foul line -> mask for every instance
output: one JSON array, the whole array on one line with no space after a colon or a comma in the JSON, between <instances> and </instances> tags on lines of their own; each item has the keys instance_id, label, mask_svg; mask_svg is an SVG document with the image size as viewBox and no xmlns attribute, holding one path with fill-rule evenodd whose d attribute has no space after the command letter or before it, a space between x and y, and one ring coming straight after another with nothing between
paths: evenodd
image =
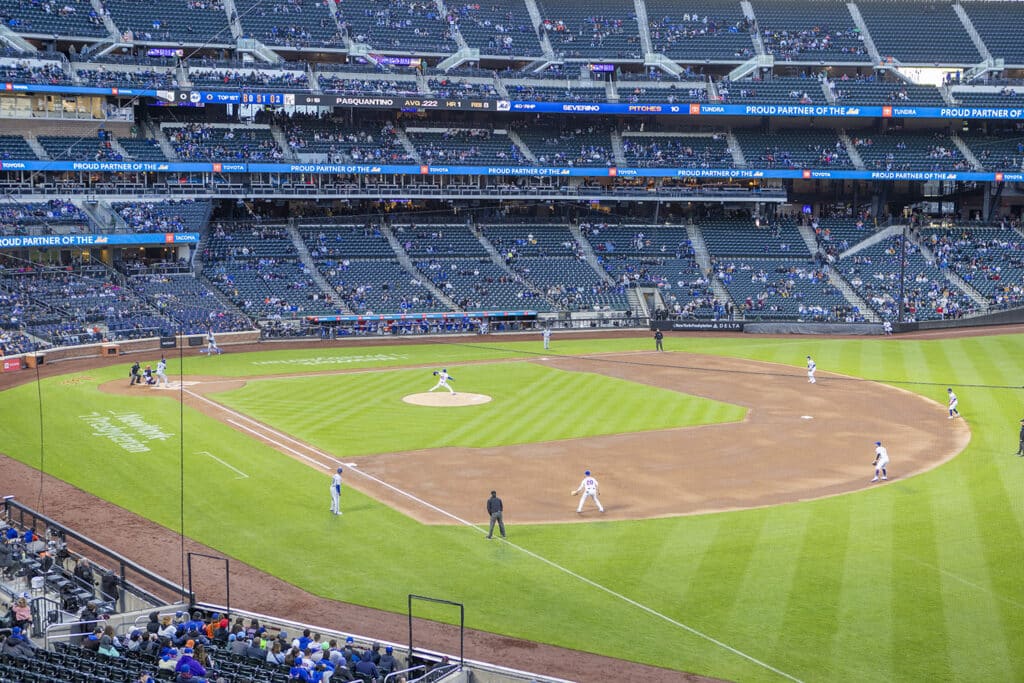
<instances>
[{"instance_id":1,"label":"foul line","mask_svg":"<svg viewBox=\"0 0 1024 683\"><path fill-rule=\"evenodd\" d=\"M723 649L795 683L803 683L799 679L700 631L573 571L526 548L503 539L508 545L533 558L586 584ZM284 440L289 441L325 459L342 466L342 461L318 449L263 424L256 420L189 390L184 390L186 394L209 404ZM480 533L485 533L483 528L370 474L350 465L350 470L371 481ZM269 441L275 441L267 436L234 420L228 420L231 424ZM322 467L328 467L296 451L283 443L277 443L281 448Z\"/></svg>"},{"instance_id":2,"label":"foul line","mask_svg":"<svg viewBox=\"0 0 1024 683\"><path fill-rule=\"evenodd\" d=\"M205 455L211 458L240 475L240 476L235 479L248 478L250 476L236 468L208 451L200 451L195 453L198 455Z\"/></svg>"},{"instance_id":3,"label":"foul line","mask_svg":"<svg viewBox=\"0 0 1024 683\"><path fill-rule=\"evenodd\" d=\"M909 555L903 554L902 557L934 571L940 574L984 593L996 599L1007 603L1020 609L1024 609L1024 605L1010 598L1001 595L981 585L964 578L956 574Z\"/></svg>"}]
</instances>

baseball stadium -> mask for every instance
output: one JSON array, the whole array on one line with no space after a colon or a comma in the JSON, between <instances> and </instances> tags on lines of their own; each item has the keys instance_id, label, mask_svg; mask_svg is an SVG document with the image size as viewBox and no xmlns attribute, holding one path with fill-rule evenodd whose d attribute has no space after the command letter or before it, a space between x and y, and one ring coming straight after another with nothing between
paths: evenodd
<instances>
[{"instance_id":1,"label":"baseball stadium","mask_svg":"<svg viewBox=\"0 0 1024 683\"><path fill-rule=\"evenodd\" d=\"M1024 127L1024 3L1015 1L643 0L508 0L463 4L442 0L0 0L0 683L372 681L397 682L1024 681Z\"/></svg>"}]
</instances>

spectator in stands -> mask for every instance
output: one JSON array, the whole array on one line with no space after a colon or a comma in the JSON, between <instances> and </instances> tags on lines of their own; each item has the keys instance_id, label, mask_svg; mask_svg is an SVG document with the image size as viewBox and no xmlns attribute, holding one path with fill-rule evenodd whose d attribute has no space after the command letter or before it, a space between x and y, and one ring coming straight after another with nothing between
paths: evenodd
<instances>
[{"instance_id":1,"label":"spectator in stands","mask_svg":"<svg viewBox=\"0 0 1024 683\"><path fill-rule=\"evenodd\" d=\"M246 656L257 661L265 661L266 657L266 651L261 646L261 641L260 636L256 633L248 642L248 646L246 650Z\"/></svg>"},{"instance_id":2,"label":"spectator in stands","mask_svg":"<svg viewBox=\"0 0 1024 683\"><path fill-rule=\"evenodd\" d=\"M0 657L9 657L17 659L31 659L35 657L35 647L24 633L23 628L15 626L0 648Z\"/></svg>"},{"instance_id":3,"label":"spectator in stands","mask_svg":"<svg viewBox=\"0 0 1024 683\"><path fill-rule=\"evenodd\" d=\"M100 638L98 650L97 649L98 654L115 658L120 657L120 653L114 643L114 639L108 634L104 633Z\"/></svg>"},{"instance_id":4,"label":"spectator in stands","mask_svg":"<svg viewBox=\"0 0 1024 683\"><path fill-rule=\"evenodd\" d=\"M246 651L248 646L244 638L239 637L239 635L235 633L230 633L228 636L227 650L232 654L238 656L246 656Z\"/></svg>"},{"instance_id":5,"label":"spectator in stands","mask_svg":"<svg viewBox=\"0 0 1024 683\"><path fill-rule=\"evenodd\" d=\"M13 617L12 626L24 629L31 625L32 621L31 608L28 604L27 599L23 596L14 601L12 608Z\"/></svg>"},{"instance_id":6,"label":"spectator in stands","mask_svg":"<svg viewBox=\"0 0 1024 683\"><path fill-rule=\"evenodd\" d=\"M269 649L266 656L266 660L268 663L280 665L285 663L286 654L282 650L282 645L280 640L275 640Z\"/></svg>"},{"instance_id":7,"label":"spectator in stands","mask_svg":"<svg viewBox=\"0 0 1024 683\"><path fill-rule=\"evenodd\" d=\"M108 571L101 576L100 586L101 594L105 600L116 602L120 596L118 576L112 571Z\"/></svg>"},{"instance_id":8,"label":"spectator in stands","mask_svg":"<svg viewBox=\"0 0 1024 683\"><path fill-rule=\"evenodd\" d=\"M103 634L103 628L95 625L91 632L81 645L83 649L98 653L101 643L100 641Z\"/></svg>"},{"instance_id":9,"label":"spectator in stands","mask_svg":"<svg viewBox=\"0 0 1024 683\"><path fill-rule=\"evenodd\" d=\"M178 675L178 681L187 681L191 679L205 677L207 672L205 667L195 658L193 648L186 647L181 650L181 654L175 666L175 670Z\"/></svg>"},{"instance_id":10,"label":"spectator in stands","mask_svg":"<svg viewBox=\"0 0 1024 683\"><path fill-rule=\"evenodd\" d=\"M381 676L386 677L398 669L398 663L393 654L393 649L391 646L387 646L383 655L380 656L380 661L378 662L378 666Z\"/></svg>"},{"instance_id":11,"label":"spectator in stands","mask_svg":"<svg viewBox=\"0 0 1024 683\"><path fill-rule=\"evenodd\" d=\"M82 586L87 588L91 592L95 591L94 580L94 574L90 563L88 559L83 557L77 563L73 573L75 577L79 579Z\"/></svg>"},{"instance_id":12,"label":"spectator in stands","mask_svg":"<svg viewBox=\"0 0 1024 683\"><path fill-rule=\"evenodd\" d=\"M369 677L371 681L377 682L380 678L380 673L377 667L374 663L371 657L361 658L356 662L354 668L357 675L361 677Z\"/></svg>"}]
</instances>

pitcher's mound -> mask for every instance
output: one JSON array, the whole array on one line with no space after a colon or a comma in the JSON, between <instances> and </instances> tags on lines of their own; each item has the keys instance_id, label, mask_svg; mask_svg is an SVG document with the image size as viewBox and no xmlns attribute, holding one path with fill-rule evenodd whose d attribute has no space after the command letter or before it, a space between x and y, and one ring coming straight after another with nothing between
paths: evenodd
<instances>
[{"instance_id":1,"label":"pitcher's mound","mask_svg":"<svg viewBox=\"0 0 1024 683\"><path fill-rule=\"evenodd\" d=\"M472 393L465 393L459 392L454 395L447 392L424 392L404 396L402 400L407 403L416 405L436 407L455 407L479 405L492 401L492 397L487 395Z\"/></svg>"}]
</instances>

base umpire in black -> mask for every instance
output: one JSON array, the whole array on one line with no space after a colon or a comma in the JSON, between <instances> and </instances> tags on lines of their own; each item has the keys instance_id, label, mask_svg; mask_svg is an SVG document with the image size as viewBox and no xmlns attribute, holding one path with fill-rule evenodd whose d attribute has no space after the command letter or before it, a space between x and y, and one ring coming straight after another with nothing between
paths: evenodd
<instances>
[{"instance_id":1,"label":"base umpire in black","mask_svg":"<svg viewBox=\"0 0 1024 683\"><path fill-rule=\"evenodd\" d=\"M489 539L493 537L493 532L496 521L499 526L499 530L502 538L506 537L505 527L503 521L503 505L501 499L497 497L496 491L491 491L491 495L486 504L487 510L490 516L490 525L487 537Z\"/></svg>"}]
</instances>

